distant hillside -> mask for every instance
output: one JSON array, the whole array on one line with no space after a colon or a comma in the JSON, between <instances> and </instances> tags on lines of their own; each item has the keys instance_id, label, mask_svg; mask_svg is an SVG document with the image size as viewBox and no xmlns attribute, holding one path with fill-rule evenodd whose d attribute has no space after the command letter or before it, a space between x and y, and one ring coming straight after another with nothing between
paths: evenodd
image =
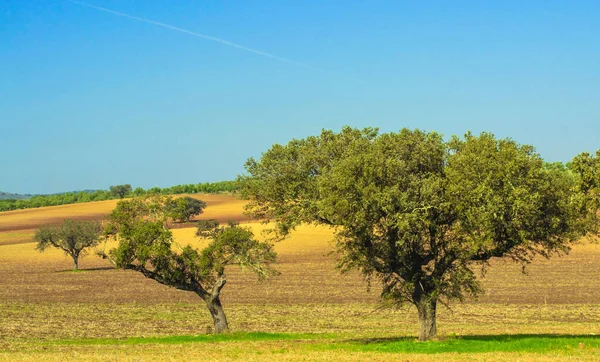
<instances>
[{"instance_id":1,"label":"distant hillside","mask_svg":"<svg viewBox=\"0 0 600 362\"><path fill-rule=\"evenodd\" d=\"M4 193L0 193L0 212L13 210L70 204L97 201L101 201L118 198L118 195L114 194L109 190L83 190L85 191L69 192L46 195L23 195ZM222 193L235 193L237 189L236 181L221 181L219 182L177 185L166 188L154 187L147 190L139 187L134 190L129 185L129 191L123 196L130 197L158 194L165 195L188 194L203 193L207 194Z\"/></svg>"},{"instance_id":2,"label":"distant hillside","mask_svg":"<svg viewBox=\"0 0 600 362\"><path fill-rule=\"evenodd\" d=\"M32 197L32 195L25 195L9 193L0 191L0 200L10 200L8 199L17 200L26 200Z\"/></svg>"}]
</instances>

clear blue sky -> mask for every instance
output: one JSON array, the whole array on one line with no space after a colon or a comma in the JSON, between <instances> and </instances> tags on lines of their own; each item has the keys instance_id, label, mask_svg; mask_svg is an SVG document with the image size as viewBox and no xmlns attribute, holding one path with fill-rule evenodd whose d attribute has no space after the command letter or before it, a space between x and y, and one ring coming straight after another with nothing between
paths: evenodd
<instances>
[{"instance_id":1,"label":"clear blue sky","mask_svg":"<svg viewBox=\"0 0 600 362\"><path fill-rule=\"evenodd\" d=\"M380 127L384 131L395 131L405 127L439 131L447 136L485 130L532 145L549 161L567 161L579 152L600 149L600 1L463 1L237 0L88 0L89 4L212 36L311 66L302 67L212 41L61 0L0 0L0 190L23 193L43 193L102 188L121 183L147 187L232 179L242 171L246 158L259 155L273 144L318 133L322 128L338 130L344 125ZM309 67L323 69L336 75L324 73Z\"/></svg>"}]
</instances>

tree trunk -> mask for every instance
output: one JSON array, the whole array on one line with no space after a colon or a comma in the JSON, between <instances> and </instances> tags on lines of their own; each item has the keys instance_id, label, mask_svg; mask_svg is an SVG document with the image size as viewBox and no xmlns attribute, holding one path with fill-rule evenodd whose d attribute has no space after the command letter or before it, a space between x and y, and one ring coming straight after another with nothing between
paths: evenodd
<instances>
[{"instance_id":1,"label":"tree trunk","mask_svg":"<svg viewBox=\"0 0 600 362\"><path fill-rule=\"evenodd\" d=\"M212 291L205 300L207 304L207 307L209 310L213 319L215 329L215 333L222 333L228 331L228 324L220 299L220 292L226 283L226 278L222 274L217 280L214 285Z\"/></svg>"},{"instance_id":2,"label":"tree trunk","mask_svg":"<svg viewBox=\"0 0 600 362\"><path fill-rule=\"evenodd\" d=\"M417 304L420 326L419 341L426 341L436 336L436 307L437 301L429 298L425 297Z\"/></svg>"},{"instance_id":3,"label":"tree trunk","mask_svg":"<svg viewBox=\"0 0 600 362\"><path fill-rule=\"evenodd\" d=\"M228 323L219 297L217 296L216 298L212 298L207 302L207 306L210 312L213 319L215 331L216 334L222 333L228 331Z\"/></svg>"},{"instance_id":4,"label":"tree trunk","mask_svg":"<svg viewBox=\"0 0 600 362\"><path fill-rule=\"evenodd\" d=\"M73 257L74 266L74 270L78 270L78 256L75 255L71 257Z\"/></svg>"}]
</instances>

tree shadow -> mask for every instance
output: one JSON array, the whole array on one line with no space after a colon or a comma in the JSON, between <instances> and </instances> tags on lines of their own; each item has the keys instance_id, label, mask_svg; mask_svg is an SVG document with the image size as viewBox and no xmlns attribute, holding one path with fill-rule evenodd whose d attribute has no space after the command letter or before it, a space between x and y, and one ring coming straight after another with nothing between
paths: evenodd
<instances>
[{"instance_id":1,"label":"tree shadow","mask_svg":"<svg viewBox=\"0 0 600 362\"><path fill-rule=\"evenodd\" d=\"M541 334L511 334L489 335L477 335L454 337L452 337L456 339L478 341L495 341L499 342L514 341L526 339L536 338L553 339L583 339L581 338L600 340L600 335L590 334Z\"/></svg>"},{"instance_id":2,"label":"tree shadow","mask_svg":"<svg viewBox=\"0 0 600 362\"><path fill-rule=\"evenodd\" d=\"M404 336L400 337L385 337L363 338L355 338L347 339L346 341L355 343L366 344L392 343L393 342L414 342L418 341L418 337L408 336Z\"/></svg>"},{"instance_id":3,"label":"tree shadow","mask_svg":"<svg viewBox=\"0 0 600 362\"><path fill-rule=\"evenodd\" d=\"M226 224L230 221L242 223L244 222L257 221L249 216L243 215L232 215L230 216L218 216L210 219L204 218L194 218L189 221L172 221L169 226L170 229L191 228L197 226L197 221L208 220L217 220L221 224Z\"/></svg>"},{"instance_id":4,"label":"tree shadow","mask_svg":"<svg viewBox=\"0 0 600 362\"><path fill-rule=\"evenodd\" d=\"M512 342L533 339L569 339L578 340L583 339L600 341L600 335L590 334L501 334L497 335L474 335L456 336L452 335L446 336L441 336L426 342L433 342L464 341L487 342ZM387 337L365 338L354 338L345 340L348 342L363 344L381 344L399 342L418 342L418 338L415 336L402 336L398 337Z\"/></svg>"},{"instance_id":5,"label":"tree shadow","mask_svg":"<svg viewBox=\"0 0 600 362\"><path fill-rule=\"evenodd\" d=\"M80 268L77 270L71 269L59 270L55 272L57 273L74 273L92 271L96 271L111 270L115 269L115 267L107 266L103 267L84 268Z\"/></svg>"}]
</instances>

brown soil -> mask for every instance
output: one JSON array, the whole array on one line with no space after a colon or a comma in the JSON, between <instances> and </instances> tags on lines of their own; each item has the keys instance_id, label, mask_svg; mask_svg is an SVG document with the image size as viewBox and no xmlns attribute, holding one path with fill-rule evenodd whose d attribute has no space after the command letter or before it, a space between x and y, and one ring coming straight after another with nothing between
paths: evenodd
<instances>
[{"instance_id":1,"label":"brown soil","mask_svg":"<svg viewBox=\"0 0 600 362\"><path fill-rule=\"evenodd\" d=\"M7 302L140 303L155 304L177 302L201 302L194 294L160 285L133 271L115 270L108 262L91 255L81 259L80 266L84 271L76 272L69 271L72 266L69 258L50 252L39 254L33 251L34 243L0 246L0 303ZM277 246L279 253L277 268L283 274L266 283L259 283L251 273L241 273L237 267L231 267L228 273L228 283L223 292L224 303L261 305L275 303L376 303L378 299L378 289L376 283L368 293L366 285L358 274L340 275L335 266L335 256L327 255L331 248L324 242L308 250L294 249L282 244ZM549 260L538 260L528 267L526 275L522 273L520 266L504 261L493 262L487 274L482 280L486 293L479 299L479 303L527 304L600 304L600 245L581 245L574 248L570 255ZM282 243L294 243L293 238Z\"/></svg>"},{"instance_id":2,"label":"brown soil","mask_svg":"<svg viewBox=\"0 0 600 362\"><path fill-rule=\"evenodd\" d=\"M34 251L34 244L23 237L11 245L10 238L3 242L0 234L0 293L0 303L7 302L134 303L154 304L178 302L199 302L199 298L193 294L160 285L135 272L113 269L108 262L91 255L80 260L81 272L71 273L72 261L55 250L41 254ZM251 273L241 273L239 268L231 267L228 272L228 283L223 292L224 303L263 305L274 303L308 304L313 303L377 303L379 287L374 282L371 292L367 292L367 285L357 273L341 275L335 267L335 255L331 255L330 233L324 229L307 228L299 229L292 238L277 245L278 257L277 269L283 274L266 283L259 283ZM523 274L520 266L509 261L493 260L482 282L486 292L477 303L528 304L600 304L600 245L587 243L575 246L569 255L534 261ZM205 201L210 205L202 218L217 218L223 222L232 217L244 220L242 213L243 202L228 196L219 195ZM26 225L30 228L39 224L41 217L31 216L24 210L11 228L3 219L8 213L0 213L0 230L19 230ZM48 220L60 222L62 218L48 219L53 213L47 209L37 211ZM93 218L106 213L87 214L75 213L74 217Z\"/></svg>"},{"instance_id":3,"label":"brown soil","mask_svg":"<svg viewBox=\"0 0 600 362\"><path fill-rule=\"evenodd\" d=\"M103 220L114 208L118 200L103 201L79 204L75 204L29 209L17 210L5 212L0 212L0 233L4 232L15 231L34 230L43 225L62 223L66 218L77 220ZM231 195L195 194L190 196L196 198L201 199L207 203L207 209L204 213L194 218L193 221L205 219L215 219L222 223L232 220L240 222L250 221L249 217L243 214L243 208L244 202ZM191 223L174 223L173 228L189 227L194 225Z\"/></svg>"}]
</instances>

